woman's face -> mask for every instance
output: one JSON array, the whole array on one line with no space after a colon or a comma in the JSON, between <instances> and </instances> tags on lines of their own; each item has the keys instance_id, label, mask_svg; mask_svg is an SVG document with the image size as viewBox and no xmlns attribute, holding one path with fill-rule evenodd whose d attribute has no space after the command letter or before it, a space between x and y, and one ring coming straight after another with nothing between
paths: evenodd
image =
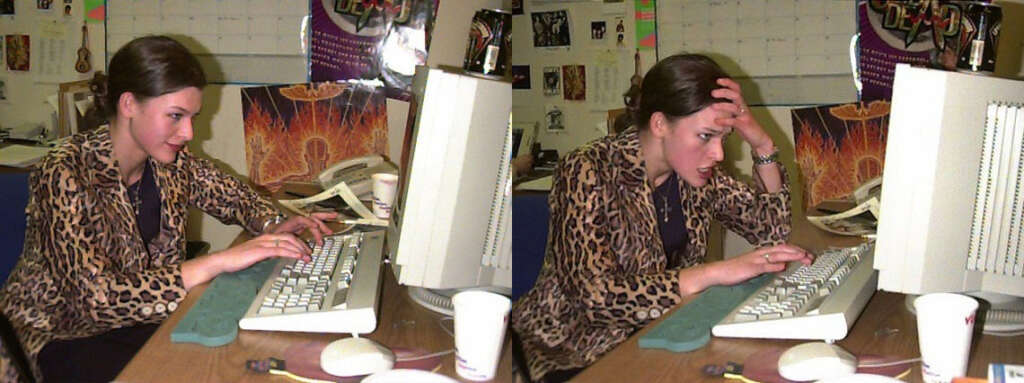
<instances>
[{"instance_id":1,"label":"woman's face","mask_svg":"<svg viewBox=\"0 0 1024 383\"><path fill-rule=\"evenodd\" d=\"M131 133L134 139L141 149L160 163L169 163L174 161L178 152L193 138L193 118L200 112L202 93L200 89L193 87L188 87L178 91L152 98L138 104L132 115Z\"/></svg>"},{"instance_id":2,"label":"woman's face","mask_svg":"<svg viewBox=\"0 0 1024 383\"><path fill-rule=\"evenodd\" d=\"M734 129L730 126L723 126L715 123L716 119L729 117L728 113L706 107L700 111L666 124L668 128L662 140L662 152L670 168L686 182L692 186L704 186L712 175L712 168L724 159L723 142Z\"/></svg>"}]
</instances>

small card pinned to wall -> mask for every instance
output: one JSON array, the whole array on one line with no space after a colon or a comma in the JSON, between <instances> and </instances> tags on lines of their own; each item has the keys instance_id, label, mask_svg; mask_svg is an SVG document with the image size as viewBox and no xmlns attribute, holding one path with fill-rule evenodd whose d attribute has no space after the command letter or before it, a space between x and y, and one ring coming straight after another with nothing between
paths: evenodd
<instances>
[{"instance_id":1,"label":"small card pinned to wall","mask_svg":"<svg viewBox=\"0 0 1024 383\"><path fill-rule=\"evenodd\" d=\"M556 96L560 94L561 90L560 86L561 80L561 75L560 68L556 66L544 68L543 79L544 84L543 87L545 96Z\"/></svg>"},{"instance_id":2,"label":"small card pinned to wall","mask_svg":"<svg viewBox=\"0 0 1024 383\"><path fill-rule=\"evenodd\" d=\"M513 81L512 85L512 89L525 90L531 89L531 84L530 65L511 65L511 72Z\"/></svg>"},{"instance_id":3,"label":"small card pinned to wall","mask_svg":"<svg viewBox=\"0 0 1024 383\"><path fill-rule=\"evenodd\" d=\"M564 115L559 105L549 104L545 108L545 124L547 132L552 133L560 133L565 131L564 119Z\"/></svg>"}]
</instances>

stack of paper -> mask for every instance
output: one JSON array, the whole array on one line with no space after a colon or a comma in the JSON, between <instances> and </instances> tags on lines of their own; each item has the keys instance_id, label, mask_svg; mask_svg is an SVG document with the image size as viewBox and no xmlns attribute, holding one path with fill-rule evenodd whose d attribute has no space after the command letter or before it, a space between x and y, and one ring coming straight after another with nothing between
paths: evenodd
<instances>
[{"instance_id":1,"label":"stack of paper","mask_svg":"<svg viewBox=\"0 0 1024 383\"><path fill-rule=\"evenodd\" d=\"M21 145L9 145L4 147L0 148L0 165L13 167L24 168L31 166L40 160L48 153L51 148L45 147Z\"/></svg>"}]
</instances>

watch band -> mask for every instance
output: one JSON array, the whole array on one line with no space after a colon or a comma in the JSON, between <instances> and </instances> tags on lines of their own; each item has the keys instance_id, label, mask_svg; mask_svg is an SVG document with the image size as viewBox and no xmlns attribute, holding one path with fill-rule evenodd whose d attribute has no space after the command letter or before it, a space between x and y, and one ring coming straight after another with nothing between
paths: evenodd
<instances>
[{"instance_id":1,"label":"watch band","mask_svg":"<svg viewBox=\"0 0 1024 383\"><path fill-rule=\"evenodd\" d=\"M763 156L758 155L756 152L751 151L753 161L755 165L763 165L775 163L777 162L779 150L777 148L770 153L770 154Z\"/></svg>"},{"instance_id":2,"label":"watch band","mask_svg":"<svg viewBox=\"0 0 1024 383\"><path fill-rule=\"evenodd\" d=\"M266 233L266 231L268 227L271 223L275 224L279 224L283 222L284 220L284 216L280 214L276 214L275 216L265 221L261 229L261 233Z\"/></svg>"}]
</instances>

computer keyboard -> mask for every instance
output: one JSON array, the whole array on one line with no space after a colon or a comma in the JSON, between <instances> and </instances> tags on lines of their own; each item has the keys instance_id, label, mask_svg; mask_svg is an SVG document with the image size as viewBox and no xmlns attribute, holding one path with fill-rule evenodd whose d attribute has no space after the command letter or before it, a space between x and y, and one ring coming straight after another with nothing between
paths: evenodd
<instances>
[{"instance_id":1,"label":"computer keyboard","mask_svg":"<svg viewBox=\"0 0 1024 383\"><path fill-rule=\"evenodd\" d=\"M381 276L384 230L369 232L359 232L326 236L322 246L314 246L311 262L283 258L279 260L239 323L240 328L250 330L347 333L370 333L376 328Z\"/></svg>"},{"instance_id":2,"label":"computer keyboard","mask_svg":"<svg viewBox=\"0 0 1024 383\"><path fill-rule=\"evenodd\" d=\"M815 339L831 341L845 338L850 328L876 289L877 283L877 272L873 270L874 242L869 242L854 247L830 249L819 255L812 265L804 265L782 272L740 304L711 330L714 336L729 337L791 339Z\"/></svg>"}]
</instances>

